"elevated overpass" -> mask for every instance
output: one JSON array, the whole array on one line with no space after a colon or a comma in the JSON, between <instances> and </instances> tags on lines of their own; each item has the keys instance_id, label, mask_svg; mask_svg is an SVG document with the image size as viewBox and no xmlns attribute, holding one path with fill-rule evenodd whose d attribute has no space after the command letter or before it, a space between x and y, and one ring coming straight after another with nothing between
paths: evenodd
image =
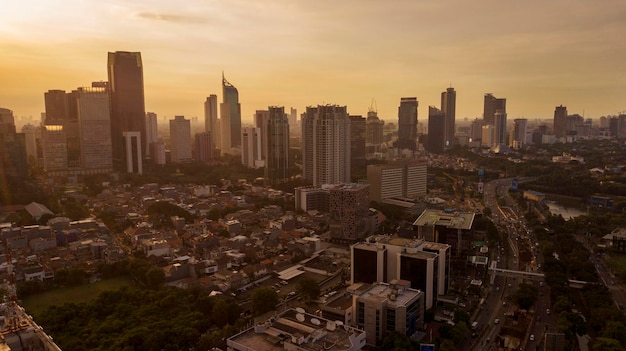
<instances>
[{"instance_id":1,"label":"elevated overpass","mask_svg":"<svg viewBox=\"0 0 626 351\"><path fill-rule=\"evenodd\" d=\"M493 264L488 268L491 274L491 278L492 284L495 276L501 276L513 278L521 278L533 281L545 281L545 274L541 273L522 271L506 269L494 267ZM590 282L578 280L568 279L568 286L572 288L580 289Z\"/></svg>"}]
</instances>

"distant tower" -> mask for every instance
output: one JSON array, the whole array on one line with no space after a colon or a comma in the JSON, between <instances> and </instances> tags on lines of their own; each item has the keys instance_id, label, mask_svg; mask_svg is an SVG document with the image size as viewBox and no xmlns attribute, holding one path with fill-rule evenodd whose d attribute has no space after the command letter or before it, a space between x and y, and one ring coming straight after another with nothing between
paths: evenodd
<instances>
[{"instance_id":1,"label":"distant tower","mask_svg":"<svg viewBox=\"0 0 626 351\"><path fill-rule=\"evenodd\" d=\"M486 93L484 97L484 111L483 118L486 124L495 125L495 113L499 110L506 113L506 98L497 98L490 93Z\"/></svg>"},{"instance_id":2,"label":"distant tower","mask_svg":"<svg viewBox=\"0 0 626 351\"><path fill-rule=\"evenodd\" d=\"M427 151L433 153L440 154L444 152L445 142L445 129L446 125L445 122L446 116L444 112L440 110L433 106L429 106L428 128L428 132Z\"/></svg>"},{"instance_id":3,"label":"distant tower","mask_svg":"<svg viewBox=\"0 0 626 351\"><path fill-rule=\"evenodd\" d=\"M265 141L267 133L267 122L269 118L269 114L268 110L256 110L254 117L254 123L255 127L260 129L260 135L261 149L260 151L262 160L266 160L267 156L267 144Z\"/></svg>"},{"instance_id":4,"label":"distant tower","mask_svg":"<svg viewBox=\"0 0 626 351\"><path fill-rule=\"evenodd\" d=\"M28 165L26 153L26 135L23 133L17 133L14 120L13 112L10 109L0 108L0 177L18 177L21 181L28 173ZM11 189L4 189L7 191L11 191Z\"/></svg>"},{"instance_id":5,"label":"distant tower","mask_svg":"<svg viewBox=\"0 0 626 351\"><path fill-rule=\"evenodd\" d=\"M365 176L366 174L366 119L361 116L350 116L350 121L351 139L350 143L351 151L351 174L359 174Z\"/></svg>"},{"instance_id":6,"label":"distant tower","mask_svg":"<svg viewBox=\"0 0 626 351\"><path fill-rule=\"evenodd\" d=\"M105 87L86 87L84 88L78 88L73 95L76 99L76 104L78 108L78 121L80 141L80 167L91 173L110 173L113 169L110 112L109 97Z\"/></svg>"},{"instance_id":7,"label":"distant tower","mask_svg":"<svg viewBox=\"0 0 626 351\"><path fill-rule=\"evenodd\" d=\"M114 167L124 171L133 173L144 168L137 163L143 163L142 157L146 154L146 133L143 70L140 52L128 52L118 51L108 53L108 71L111 119L111 133ZM128 143L130 135L140 146L139 150L134 147L135 143ZM133 144L133 149L129 150L125 148ZM134 167L128 168L133 163Z\"/></svg>"},{"instance_id":8,"label":"distant tower","mask_svg":"<svg viewBox=\"0 0 626 351\"><path fill-rule=\"evenodd\" d=\"M567 107L560 105L555 108L553 123L553 130L556 138L561 138L567 136L567 115L568 117Z\"/></svg>"},{"instance_id":9,"label":"distant tower","mask_svg":"<svg viewBox=\"0 0 626 351\"><path fill-rule=\"evenodd\" d=\"M220 106L221 112L220 110L222 133L222 151L228 153L233 153L232 148L241 148L241 107L239 101L238 90L222 76L223 103Z\"/></svg>"},{"instance_id":10,"label":"distant tower","mask_svg":"<svg viewBox=\"0 0 626 351\"><path fill-rule=\"evenodd\" d=\"M242 164L248 167L253 168L259 168L264 166L263 161L261 157L261 129L253 127L243 127L242 130L242 135L241 156Z\"/></svg>"},{"instance_id":11,"label":"distant tower","mask_svg":"<svg viewBox=\"0 0 626 351\"><path fill-rule=\"evenodd\" d=\"M495 127L490 124L486 124L482 126L482 130L481 145L484 146L489 147L493 147L495 144Z\"/></svg>"},{"instance_id":12,"label":"distant tower","mask_svg":"<svg viewBox=\"0 0 626 351\"><path fill-rule=\"evenodd\" d=\"M506 112L500 111L500 110L495 113L495 144L500 145L507 145L507 116Z\"/></svg>"},{"instance_id":13,"label":"distant tower","mask_svg":"<svg viewBox=\"0 0 626 351\"><path fill-rule=\"evenodd\" d=\"M400 149L409 149L415 151L417 146L418 102L416 97L402 97L398 111L398 139L394 146Z\"/></svg>"},{"instance_id":14,"label":"distant tower","mask_svg":"<svg viewBox=\"0 0 626 351\"><path fill-rule=\"evenodd\" d=\"M384 121L380 120L377 114L377 110L370 109L367 114L366 127L366 144L372 144L375 146L383 143Z\"/></svg>"},{"instance_id":15,"label":"distant tower","mask_svg":"<svg viewBox=\"0 0 626 351\"><path fill-rule=\"evenodd\" d=\"M263 141L266 145L267 155L265 166L265 176L272 185L284 183L289 180L289 140L290 126L288 118L284 112L284 107L269 106L268 111L268 116L267 123L263 137Z\"/></svg>"},{"instance_id":16,"label":"distant tower","mask_svg":"<svg viewBox=\"0 0 626 351\"><path fill-rule=\"evenodd\" d=\"M191 144L191 122L183 116L175 116L175 118L169 121L170 125L170 158L172 163L188 162L192 159Z\"/></svg>"},{"instance_id":17,"label":"distant tower","mask_svg":"<svg viewBox=\"0 0 626 351\"><path fill-rule=\"evenodd\" d=\"M527 127L528 119L515 119L514 121L513 138L512 143L512 147L516 149L520 148L526 145L526 139Z\"/></svg>"},{"instance_id":18,"label":"distant tower","mask_svg":"<svg viewBox=\"0 0 626 351\"><path fill-rule=\"evenodd\" d=\"M146 134L147 152L150 157L154 159L153 151L154 147L154 143L158 142L158 134L157 117L156 113L150 112L146 112Z\"/></svg>"},{"instance_id":19,"label":"distant tower","mask_svg":"<svg viewBox=\"0 0 626 351\"><path fill-rule=\"evenodd\" d=\"M206 162L212 160L214 157L214 150L212 145L213 143L211 139L212 137L210 132L204 132L200 133L195 133L195 148L194 159L199 162Z\"/></svg>"},{"instance_id":20,"label":"distant tower","mask_svg":"<svg viewBox=\"0 0 626 351\"><path fill-rule=\"evenodd\" d=\"M219 135L220 137L220 132L218 128L218 108L217 95L213 94L206 98L204 105L205 128L204 131L211 134L211 148L217 148L220 144Z\"/></svg>"},{"instance_id":21,"label":"distant tower","mask_svg":"<svg viewBox=\"0 0 626 351\"><path fill-rule=\"evenodd\" d=\"M331 184L349 182L351 174L350 165L350 122L346 106L328 105L319 105L315 107L308 107L302 118L302 170L303 178L314 185Z\"/></svg>"},{"instance_id":22,"label":"distant tower","mask_svg":"<svg viewBox=\"0 0 626 351\"><path fill-rule=\"evenodd\" d=\"M456 91L451 87L441 94L441 109L445 115L444 138L444 145L446 148L452 146L454 138L455 132L455 121L456 99Z\"/></svg>"}]
</instances>

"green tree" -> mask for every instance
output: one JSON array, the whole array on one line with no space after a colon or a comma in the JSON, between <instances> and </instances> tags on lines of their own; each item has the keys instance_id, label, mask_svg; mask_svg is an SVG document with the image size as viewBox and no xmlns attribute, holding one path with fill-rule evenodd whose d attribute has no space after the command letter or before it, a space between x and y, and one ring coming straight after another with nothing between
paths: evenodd
<instances>
[{"instance_id":1,"label":"green tree","mask_svg":"<svg viewBox=\"0 0 626 351\"><path fill-rule=\"evenodd\" d=\"M415 350L409 338L405 335L396 331L395 331L388 334L382 341L380 347L381 350L390 351L410 351Z\"/></svg>"},{"instance_id":2,"label":"green tree","mask_svg":"<svg viewBox=\"0 0 626 351\"><path fill-rule=\"evenodd\" d=\"M261 287L256 289L252 292L250 301L251 305L251 311L254 316L258 316L275 309L278 302L278 297L276 292L272 288L268 287Z\"/></svg>"},{"instance_id":3,"label":"green tree","mask_svg":"<svg viewBox=\"0 0 626 351\"><path fill-rule=\"evenodd\" d=\"M518 306L522 309L526 309L526 310L530 309L535 302L537 298L538 289L534 285L523 283L519 285L517 290L512 294L512 298Z\"/></svg>"},{"instance_id":4,"label":"green tree","mask_svg":"<svg viewBox=\"0 0 626 351\"><path fill-rule=\"evenodd\" d=\"M165 279L165 274L164 272L161 268L155 267L149 269L146 273L146 278L145 278L147 286L152 289L157 289L164 283Z\"/></svg>"},{"instance_id":5,"label":"green tree","mask_svg":"<svg viewBox=\"0 0 626 351\"><path fill-rule=\"evenodd\" d=\"M300 279L296 287L296 289L302 298L307 302L318 299L320 292L320 288L318 283L312 278L305 277Z\"/></svg>"},{"instance_id":6,"label":"green tree","mask_svg":"<svg viewBox=\"0 0 626 351\"><path fill-rule=\"evenodd\" d=\"M611 338L601 337L597 337L593 342L592 350L595 351L619 351L624 350L619 342L619 341Z\"/></svg>"}]
</instances>

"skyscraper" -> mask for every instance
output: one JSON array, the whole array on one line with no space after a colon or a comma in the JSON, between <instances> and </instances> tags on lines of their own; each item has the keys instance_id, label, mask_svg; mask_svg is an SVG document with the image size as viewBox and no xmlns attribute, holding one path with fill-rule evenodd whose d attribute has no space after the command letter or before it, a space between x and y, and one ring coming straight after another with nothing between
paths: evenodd
<instances>
[{"instance_id":1,"label":"skyscraper","mask_svg":"<svg viewBox=\"0 0 626 351\"><path fill-rule=\"evenodd\" d=\"M383 143L383 137L384 121L380 120L375 110L370 110L367 115L366 126L366 143L376 145Z\"/></svg>"},{"instance_id":2,"label":"skyscraper","mask_svg":"<svg viewBox=\"0 0 626 351\"><path fill-rule=\"evenodd\" d=\"M366 170L366 119L361 116L349 116L350 120L351 138L350 142L351 152L351 174L359 174L365 176Z\"/></svg>"},{"instance_id":3,"label":"skyscraper","mask_svg":"<svg viewBox=\"0 0 626 351\"><path fill-rule=\"evenodd\" d=\"M191 144L191 122L183 116L175 116L175 118L169 121L170 125L170 158L172 163L188 162L192 159Z\"/></svg>"},{"instance_id":4,"label":"skyscraper","mask_svg":"<svg viewBox=\"0 0 626 351\"><path fill-rule=\"evenodd\" d=\"M367 221L369 206L369 184L360 184L351 183L347 184L337 184L326 187L329 191L329 229L331 238L351 242L365 238L370 232L371 228Z\"/></svg>"},{"instance_id":5,"label":"skyscraper","mask_svg":"<svg viewBox=\"0 0 626 351\"><path fill-rule=\"evenodd\" d=\"M398 111L398 139L395 144L395 147L402 149L416 150L417 136L418 112L418 102L416 97L402 97Z\"/></svg>"},{"instance_id":6,"label":"skyscraper","mask_svg":"<svg viewBox=\"0 0 626 351\"><path fill-rule=\"evenodd\" d=\"M267 156L267 144L265 140L267 137L267 122L269 118L269 110L256 110L254 117L254 123L255 127L260 129L260 135L261 149L260 151L262 160L266 160Z\"/></svg>"},{"instance_id":7,"label":"skyscraper","mask_svg":"<svg viewBox=\"0 0 626 351\"><path fill-rule=\"evenodd\" d=\"M128 52L118 51L108 53L108 83L110 98L111 124L111 133L114 167L127 172L137 172L142 166L129 168L130 164L138 165L144 163L139 154L146 155L146 135L143 69L140 52ZM126 150L126 145L135 145L137 142L140 149ZM124 135L125 131L127 137L132 137L135 142L128 144ZM132 157L129 163L128 157Z\"/></svg>"},{"instance_id":8,"label":"skyscraper","mask_svg":"<svg viewBox=\"0 0 626 351\"><path fill-rule=\"evenodd\" d=\"M314 185L346 183L350 181L351 172L350 167L350 122L346 106L328 105L319 105L315 107L307 107L306 113L302 117L302 170L303 178Z\"/></svg>"},{"instance_id":9,"label":"skyscraper","mask_svg":"<svg viewBox=\"0 0 626 351\"><path fill-rule=\"evenodd\" d=\"M100 87L87 87L83 88L78 88L73 95L76 99L78 115L78 121L80 141L80 167L86 170L90 173L109 173L113 169L110 121L109 98L106 88Z\"/></svg>"},{"instance_id":10,"label":"skyscraper","mask_svg":"<svg viewBox=\"0 0 626 351\"><path fill-rule=\"evenodd\" d=\"M217 97L215 94L211 94L210 96L206 98L204 105L205 128L204 131L211 134L211 148L214 149L220 146L220 139L219 141L220 132L218 128L218 106Z\"/></svg>"},{"instance_id":11,"label":"skyscraper","mask_svg":"<svg viewBox=\"0 0 626 351\"><path fill-rule=\"evenodd\" d=\"M456 99L456 91L451 87L441 94L441 109L445 115L444 136L444 145L446 148L452 146L455 133L455 121Z\"/></svg>"},{"instance_id":12,"label":"skyscraper","mask_svg":"<svg viewBox=\"0 0 626 351\"><path fill-rule=\"evenodd\" d=\"M0 178L5 187L7 185L5 177L19 178L21 182L28 173L28 166L26 152L26 138L24 133L17 133L14 120L13 112L10 109L0 108ZM6 191L11 191L11 189L2 189Z\"/></svg>"},{"instance_id":13,"label":"skyscraper","mask_svg":"<svg viewBox=\"0 0 626 351\"><path fill-rule=\"evenodd\" d=\"M495 125L495 112L500 111L506 113L506 98L497 98L490 93L486 93L484 97L484 111L483 118L486 124Z\"/></svg>"},{"instance_id":14,"label":"skyscraper","mask_svg":"<svg viewBox=\"0 0 626 351\"><path fill-rule=\"evenodd\" d=\"M248 167L253 168L259 168L264 166L263 161L261 157L261 129L253 127L243 127L242 130L242 135L241 156L242 164Z\"/></svg>"},{"instance_id":15,"label":"skyscraper","mask_svg":"<svg viewBox=\"0 0 626 351\"><path fill-rule=\"evenodd\" d=\"M268 115L266 131L263 138L266 145L267 153L265 168L265 176L272 186L289 181L289 163L288 165L290 125L289 121L284 111L284 107L269 106L268 111ZM295 109L291 109L293 113Z\"/></svg>"},{"instance_id":16,"label":"skyscraper","mask_svg":"<svg viewBox=\"0 0 626 351\"><path fill-rule=\"evenodd\" d=\"M195 133L195 148L194 159L199 162L206 162L211 160L215 157L213 156L214 150L212 146L212 139L211 141L212 136L210 132L204 132L200 133Z\"/></svg>"},{"instance_id":17,"label":"skyscraper","mask_svg":"<svg viewBox=\"0 0 626 351\"><path fill-rule=\"evenodd\" d=\"M512 146L513 148L518 149L522 147L526 144L526 139L527 127L528 119L515 119L514 122Z\"/></svg>"},{"instance_id":18,"label":"skyscraper","mask_svg":"<svg viewBox=\"0 0 626 351\"><path fill-rule=\"evenodd\" d=\"M495 145L507 145L507 116L506 112L499 110L495 113Z\"/></svg>"},{"instance_id":19,"label":"skyscraper","mask_svg":"<svg viewBox=\"0 0 626 351\"><path fill-rule=\"evenodd\" d=\"M556 138L561 138L567 136L567 115L568 117L567 107L563 106L564 105L560 105L555 108L553 123L553 130Z\"/></svg>"},{"instance_id":20,"label":"skyscraper","mask_svg":"<svg viewBox=\"0 0 626 351\"><path fill-rule=\"evenodd\" d=\"M153 144L158 142L158 132L157 117L156 113L150 112L146 112L146 136L147 154L154 160L153 149Z\"/></svg>"},{"instance_id":21,"label":"skyscraper","mask_svg":"<svg viewBox=\"0 0 626 351\"><path fill-rule=\"evenodd\" d=\"M223 152L232 153L232 148L241 148L241 107L239 102L238 91L235 86L228 82L222 74L223 101L220 107L222 134L223 139L228 138L228 140L222 140L222 145L227 149L223 149Z\"/></svg>"},{"instance_id":22,"label":"skyscraper","mask_svg":"<svg viewBox=\"0 0 626 351\"><path fill-rule=\"evenodd\" d=\"M433 106L429 106L428 129L427 151L434 153L440 154L444 152L445 140L445 122L446 116L444 112L440 110Z\"/></svg>"}]
</instances>

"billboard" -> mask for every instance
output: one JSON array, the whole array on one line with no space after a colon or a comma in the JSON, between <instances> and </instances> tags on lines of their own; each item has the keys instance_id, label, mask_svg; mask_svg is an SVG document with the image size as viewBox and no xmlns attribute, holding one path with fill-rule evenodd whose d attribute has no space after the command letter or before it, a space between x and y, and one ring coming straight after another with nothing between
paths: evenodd
<instances>
[{"instance_id":1,"label":"billboard","mask_svg":"<svg viewBox=\"0 0 626 351\"><path fill-rule=\"evenodd\" d=\"M479 169L478 172L478 176L480 179L484 178L485 173L484 170L485 169Z\"/></svg>"},{"instance_id":2,"label":"billboard","mask_svg":"<svg viewBox=\"0 0 626 351\"><path fill-rule=\"evenodd\" d=\"M420 344L420 351L435 351L435 345L433 344Z\"/></svg>"},{"instance_id":3,"label":"billboard","mask_svg":"<svg viewBox=\"0 0 626 351\"><path fill-rule=\"evenodd\" d=\"M516 191L518 190L518 179L516 178L514 178L512 179L511 190Z\"/></svg>"}]
</instances>

